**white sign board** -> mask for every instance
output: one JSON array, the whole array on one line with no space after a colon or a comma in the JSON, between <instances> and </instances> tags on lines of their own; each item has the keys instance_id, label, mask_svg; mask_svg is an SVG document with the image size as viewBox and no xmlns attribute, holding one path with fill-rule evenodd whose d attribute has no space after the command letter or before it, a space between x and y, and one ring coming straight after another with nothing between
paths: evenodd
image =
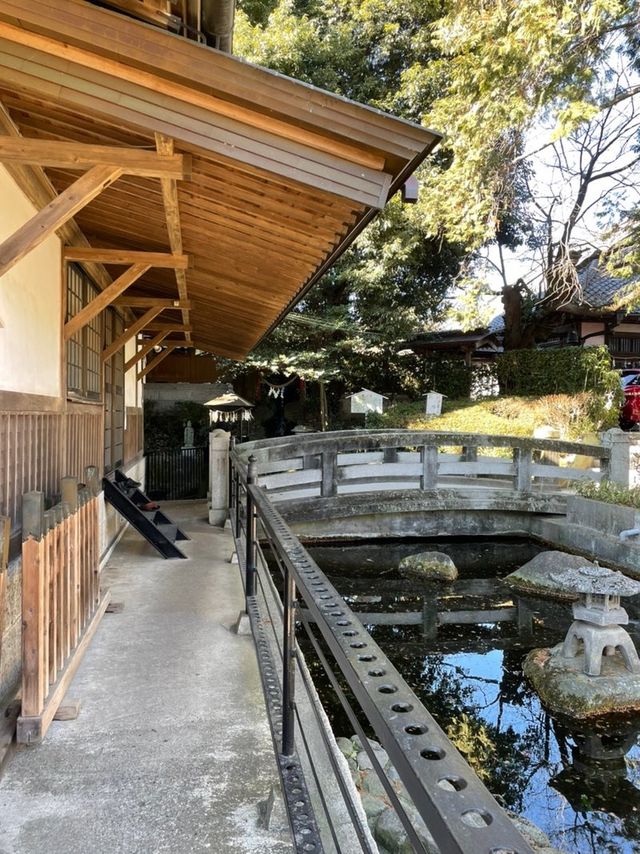
<instances>
[{"instance_id":1,"label":"white sign board","mask_svg":"<svg viewBox=\"0 0 640 854\"><path fill-rule=\"evenodd\" d=\"M437 392L429 392L426 396L426 407L425 411L428 416L437 416L441 414L442 410L442 403L444 395Z\"/></svg>"},{"instance_id":2,"label":"white sign board","mask_svg":"<svg viewBox=\"0 0 640 854\"><path fill-rule=\"evenodd\" d=\"M360 391L348 396L351 401L351 414L365 414L371 412L382 414L383 410L383 406L384 396L380 394L367 389L363 389Z\"/></svg>"}]
</instances>

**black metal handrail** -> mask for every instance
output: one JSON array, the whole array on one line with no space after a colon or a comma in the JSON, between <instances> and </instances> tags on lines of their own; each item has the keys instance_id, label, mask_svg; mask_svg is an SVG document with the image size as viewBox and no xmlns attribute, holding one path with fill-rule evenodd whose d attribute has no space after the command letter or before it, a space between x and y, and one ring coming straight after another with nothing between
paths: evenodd
<instances>
[{"instance_id":1,"label":"black metal handrail","mask_svg":"<svg viewBox=\"0 0 640 854\"><path fill-rule=\"evenodd\" d=\"M340 685L338 676L345 681L390 758L415 807L443 854L487 854L498 851L513 854L532 854L532 849L360 622L281 517L262 488L256 484L256 459L250 459L247 466L236 448L231 452L232 518L238 543L244 534L247 610L255 609L257 536L256 527L258 521L284 574L282 689L282 708L279 750L282 756L293 755L295 715L294 659L299 655L296 642L296 623L303 624L324 667L363 743L416 852L426 850L375 756ZM323 644L337 665L335 673L322 648ZM244 496L246 515L242 521L240 504ZM297 597L304 601L305 613L299 608Z\"/></svg>"}]
</instances>

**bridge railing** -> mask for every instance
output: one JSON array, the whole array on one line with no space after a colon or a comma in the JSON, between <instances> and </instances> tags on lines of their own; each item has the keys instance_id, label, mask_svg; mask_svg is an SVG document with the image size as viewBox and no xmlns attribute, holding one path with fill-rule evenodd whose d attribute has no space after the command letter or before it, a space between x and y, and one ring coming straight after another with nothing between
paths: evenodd
<instances>
[{"instance_id":1,"label":"bridge railing","mask_svg":"<svg viewBox=\"0 0 640 854\"><path fill-rule=\"evenodd\" d=\"M251 619L296 851L341 851L339 845L326 844L337 829L323 834L324 819L318 821L306 779L311 776L322 787L325 775L316 771L309 733L304 733L300 711L301 682L305 684L306 697L318 698L308 684L309 671L298 647L298 637L303 630L370 759L388 798L404 827L414 851L423 853L433 849L425 842L414 813L423 821L442 854L488 854L499 851L511 854L532 854L532 849L363 625L295 536L258 481L257 462L244 445L232 449L230 517L239 560L245 576L246 609ZM413 805L409 810L366 736L372 731L385 749ZM376 851L362 823L362 810L347 807L353 821L352 838L357 838L362 852ZM345 452L334 443L312 439L310 444L325 461ZM262 549L266 543L281 574L279 596ZM312 771L307 776L300 749L306 750ZM339 780L341 773L334 756L333 770ZM331 798L322 796L318 799L325 809ZM372 453L363 438L361 453ZM271 463L263 452L261 461L263 468ZM283 447L275 453L292 460ZM344 779L339 787L346 798Z\"/></svg>"},{"instance_id":2,"label":"bridge railing","mask_svg":"<svg viewBox=\"0 0 640 854\"><path fill-rule=\"evenodd\" d=\"M238 447L239 459L246 461L251 453L256 457L259 483L274 502L391 490L433 490L447 488L510 490L523 495L556 492L581 479L599 480L609 478L610 447L557 440L464 433L400 430L362 430L302 435L250 442Z\"/></svg>"}]
</instances>

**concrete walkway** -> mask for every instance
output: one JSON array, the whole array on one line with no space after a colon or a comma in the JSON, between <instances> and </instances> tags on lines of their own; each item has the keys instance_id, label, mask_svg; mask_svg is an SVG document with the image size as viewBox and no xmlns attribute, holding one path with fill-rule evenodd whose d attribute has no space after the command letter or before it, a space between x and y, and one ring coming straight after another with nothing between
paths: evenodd
<instances>
[{"instance_id":1,"label":"concrete walkway","mask_svg":"<svg viewBox=\"0 0 640 854\"><path fill-rule=\"evenodd\" d=\"M251 637L238 637L229 631L243 605L238 567L226 561L232 549L230 534L205 523L205 504L183 504L164 508L182 524L193 540L183 545L191 560L164 560L133 530L128 530L103 574L103 587L112 587L112 601L125 603L122 613L106 614L67 696L82 701L81 716L74 722L54 722L41 745L20 750L12 757L0 782L0 854L200 854L283 854L292 850L287 835L266 832L257 825L257 805L278 777Z\"/></svg>"}]
</instances>

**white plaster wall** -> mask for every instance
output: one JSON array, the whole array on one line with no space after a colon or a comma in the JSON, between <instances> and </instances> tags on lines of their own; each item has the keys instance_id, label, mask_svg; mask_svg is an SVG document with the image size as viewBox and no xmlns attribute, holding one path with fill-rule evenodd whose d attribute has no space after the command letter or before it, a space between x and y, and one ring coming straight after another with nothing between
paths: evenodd
<instances>
[{"instance_id":1,"label":"white plaster wall","mask_svg":"<svg viewBox=\"0 0 640 854\"><path fill-rule=\"evenodd\" d=\"M133 366L129 371L125 373L124 385L125 389L125 407L134 407L138 406L138 400L143 399L139 393L138 387L141 383L136 382L137 366ZM137 347L136 336L125 343L124 356L125 363L136 354Z\"/></svg>"},{"instance_id":2,"label":"white plaster wall","mask_svg":"<svg viewBox=\"0 0 640 854\"><path fill-rule=\"evenodd\" d=\"M61 241L54 234L29 253L0 279L0 390L4 390L56 397L61 395ZM10 236L37 212L4 168L0 165L0 243Z\"/></svg>"}]
</instances>

